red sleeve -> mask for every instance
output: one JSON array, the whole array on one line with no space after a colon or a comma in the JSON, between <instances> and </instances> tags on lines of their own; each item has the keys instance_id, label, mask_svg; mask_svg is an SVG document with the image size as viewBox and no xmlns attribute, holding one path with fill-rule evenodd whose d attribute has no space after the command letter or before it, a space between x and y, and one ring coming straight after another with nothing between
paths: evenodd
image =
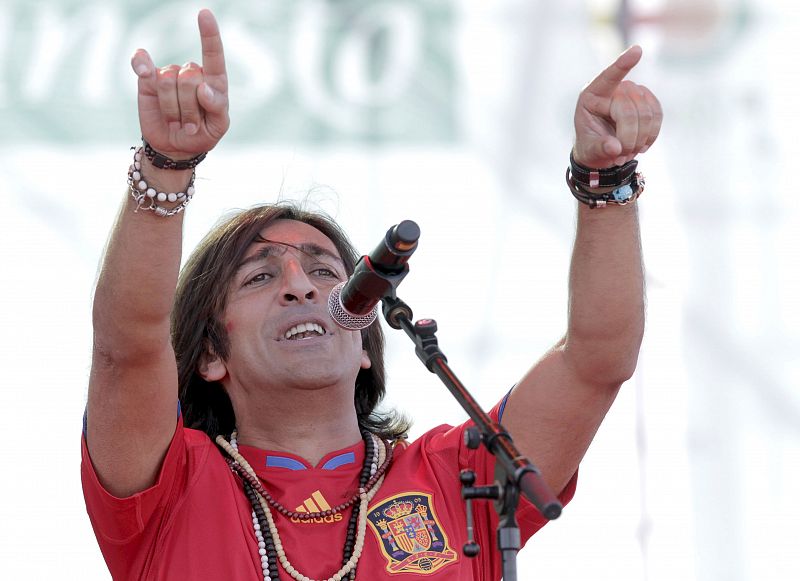
<instances>
[{"instance_id":1,"label":"red sleeve","mask_svg":"<svg viewBox=\"0 0 800 581\"><path fill-rule=\"evenodd\" d=\"M491 485L495 480L495 458L482 445L476 450L469 449L464 442L464 431L475 423L470 420L458 426L436 432L428 441L428 453L435 457L442 473L453 472L453 462L457 463L455 474L456 481L461 470L470 469L476 473L476 486ZM475 540L481 547L477 566L480 578L491 579L500 579L502 564L497 545L497 528L499 517L491 500L475 500L473 506ZM527 498L521 497L515 514L519 525L522 547L540 529L548 522ZM577 470L564 489L556 495L564 507L571 501L575 492L577 481ZM507 396L490 410L489 415L496 422L501 415ZM454 482L452 492L460 497L460 482ZM530 459L535 465L535 457Z\"/></svg>"},{"instance_id":2,"label":"red sleeve","mask_svg":"<svg viewBox=\"0 0 800 581\"><path fill-rule=\"evenodd\" d=\"M471 450L464 444L463 431L474 424L471 420L459 427L459 470L471 467L475 471L477 476L476 485L489 484L493 483L495 479L495 458L482 446L477 450ZM541 528L548 522L533 504L525 496L520 496L516 514L520 529L522 545ZM477 507L482 506L485 510L476 512L476 518L489 519L488 528L494 535L499 519L492 503L480 501L473 504ZM577 471L562 491L557 494L558 500L565 506L570 502L574 495L577 483ZM499 421L508 396L508 394L489 411L490 416L494 421ZM535 458L530 459L535 465Z\"/></svg>"},{"instance_id":3,"label":"red sleeve","mask_svg":"<svg viewBox=\"0 0 800 581\"><path fill-rule=\"evenodd\" d=\"M145 572L160 529L164 524L171 504L186 480L186 448L182 418L178 417L176 429L155 484L145 490L125 498L118 498L107 492L99 481L88 452L84 435L82 442L81 478L85 502L92 526L106 562L114 579L138 578Z\"/></svg>"}]
</instances>

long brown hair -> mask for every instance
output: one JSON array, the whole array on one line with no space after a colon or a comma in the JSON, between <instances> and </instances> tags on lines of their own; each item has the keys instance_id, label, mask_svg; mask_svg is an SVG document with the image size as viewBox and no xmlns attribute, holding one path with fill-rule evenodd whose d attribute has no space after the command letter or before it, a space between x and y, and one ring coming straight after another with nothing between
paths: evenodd
<instances>
[{"instance_id":1,"label":"long brown hair","mask_svg":"<svg viewBox=\"0 0 800 581\"><path fill-rule=\"evenodd\" d=\"M171 333L178 366L180 404L185 426L205 431L213 440L218 434L229 435L235 427L235 415L229 398L220 382L206 382L198 373L198 367L208 353L212 353L226 360L230 354L229 338L221 322L230 282L244 254L263 228L277 220L294 220L305 223L319 230L331 240L342 258L348 275L352 273L359 256L338 223L324 214L303 209L295 201L261 205L235 213L225 219L209 232L192 253L180 274L171 321ZM384 337L381 327L376 323L362 330L362 344L371 361L370 369L361 369L356 378L354 402L360 426L384 438L393 439L404 436L410 426L407 419L395 411L377 412L376 407L385 395Z\"/></svg>"}]
</instances>

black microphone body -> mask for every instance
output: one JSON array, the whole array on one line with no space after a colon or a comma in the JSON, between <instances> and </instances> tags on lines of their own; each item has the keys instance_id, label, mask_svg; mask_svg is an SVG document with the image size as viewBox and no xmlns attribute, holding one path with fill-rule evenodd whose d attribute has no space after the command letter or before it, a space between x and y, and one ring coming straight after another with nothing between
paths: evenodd
<instances>
[{"instance_id":1,"label":"black microphone body","mask_svg":"<svg viewBox=\"0 0 800 581\"><path fill-rule=\"evenodd\" d=\"M350 278L333 289L329 298L328 304L330 315L339 326L349 329L362 329L372 323L377 315L377 305L408 273L408 260L416 249L420 231L418 225L410 220L405 220L388 230L384 238L369 255L362 256L356 265Z\"/></svg>"}]
</instances>

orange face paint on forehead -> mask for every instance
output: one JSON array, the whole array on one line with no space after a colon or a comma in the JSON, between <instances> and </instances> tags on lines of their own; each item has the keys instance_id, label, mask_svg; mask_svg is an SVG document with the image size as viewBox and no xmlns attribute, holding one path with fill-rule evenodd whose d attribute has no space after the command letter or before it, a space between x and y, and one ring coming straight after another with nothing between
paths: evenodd
<instances>
[{"instance_id":1,"label":"orange face paint on forehead","mask_svg":"<svg viewBox=\"0 0 800 581\"><path fill-rule=\"evenodd\" d=\"M326 257L337 262L344 268L344 263L337 253L323 247L315 243L302 243L297 245L284 242L265 239L259 235L253 245L260 245L257 251L249 256L244 258L236 269L240 270L249 264L262 260L270 256L280 256L291 248L311 258Z\"/></svg>"}]
</instances>

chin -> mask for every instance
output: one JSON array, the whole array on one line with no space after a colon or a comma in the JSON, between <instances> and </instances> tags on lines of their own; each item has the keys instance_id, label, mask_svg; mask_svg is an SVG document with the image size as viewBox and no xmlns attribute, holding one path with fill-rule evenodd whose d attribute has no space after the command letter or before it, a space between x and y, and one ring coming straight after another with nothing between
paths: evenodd
<instances>
[{"instance_id":1,"label":"chin","mask_svg":"<svg viewBox=\"0 0 800 581\"><path fill-rule=\"evenodd\" d=\"M328 389L332 386L339 385L346 385L354 387L356 375L346 375L331 373L331 369L317 370L304 369L302 373L296 374L287 382L293 387L311 391Z\"/></svg>"}]
</instances>

